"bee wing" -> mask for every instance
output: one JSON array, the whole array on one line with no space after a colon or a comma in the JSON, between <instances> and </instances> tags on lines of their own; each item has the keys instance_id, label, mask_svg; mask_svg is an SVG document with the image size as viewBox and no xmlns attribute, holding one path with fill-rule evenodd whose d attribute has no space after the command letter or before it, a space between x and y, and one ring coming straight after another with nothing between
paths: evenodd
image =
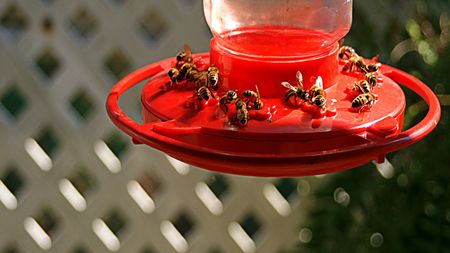
<instances>
[{"instance_id":1,"label":"bee wing","mask_svg":"<svg viewBox=\"0 0 450 253\"><path fill-rule=\"evenodd\" d=\"M191 57L192 53L192 52L189 45L186 43L184 45L184 52L185 52L187 57Z\"/></svg>"},{"instance_id":2,"label":"bee wing","mask_svg":"<svg viewBox=\"0 0 450 253\"><path fill-rule=\"evenodd\" d=\"M259 89L257 85L255 85L257 96L258 94L258 98L260 98L260 94Z\"/></svg>"},{"instance_id":3,"label":"bee wing","mask_svg":"<svg viewBox=\"0 0 450 253\"><path fill-rule=\"evenodd\" d=\"M297 71L296 75L297 85L301 88L303 89L304 85L303 87L303 76L301 72L302 71Z\"/></svg>"},{"instance_id":4,"label":"bee wing","mask_svg":"<svg viewBox=\"0 0 450 253\"><path fill-rule=\"evenodd\" d=\"M316 85L318 85L322 90L323 88L323 81L321 76L318 76L316 81Z\"/></svg>"},{"instance_id":5,"label":"bee wing","mask_svg":"<svg viewBox=\"0 0 450 253\"><path fill-rule=\"evenodd\" d=\"M345 39L343 38L339 40L338 43L339 43L339 47L342 47L344 45Z\"/></svg>"},{"instance_id":6,"label":"bee wing","mask_svg":"<svg viewBox=\"0 0 450 253\"><path fill-rule=\"evenodd\" d=\"M290 83L286 82L282 82L281 85L286 88L289 89L295 89L295 87L293 87Z\"/></svg>"},{"instance_id":7,"label":"bee wing","mask_svg":"<svg viewBox=\"0 0 450 253\"><path fill-rule=\"evenodd\" d=\"M375 62L378 62L379 60L380 55L379 54L375 56L371 59L371 60Z\"/></svg>"}]
</instances>

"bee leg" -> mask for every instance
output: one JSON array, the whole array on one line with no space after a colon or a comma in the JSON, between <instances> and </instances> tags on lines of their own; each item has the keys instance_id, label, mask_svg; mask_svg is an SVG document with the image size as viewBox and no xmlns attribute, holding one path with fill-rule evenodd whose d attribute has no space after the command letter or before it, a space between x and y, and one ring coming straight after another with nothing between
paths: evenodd
<instances>
[{"instance_id":1,"label":"bee leg","mask_svg":"<svg viewBox=\"0 0 450 253\"><path fill-rule=\"evenodd\" d=\"M361 93L365 93L365 92L361 86L357 86Z\"/></svg>"},{"instance_id":2,"label":"bee leg","mask_svg":"<svg viewBox=\"0 0 450 253\"><path fill-rule=\"evenodd\" d=\"M286 94L285 97L285 102L288 102L290 98L292 95L293 94Z\"/></svg>"},{"instance_id":3,"label":"bee leg","mask_svg":"<svg viewBox=\"0 0 450 253\"><path fill-rule=\"evenodd\" d=\"M364 105L360 108L359 113L360 113L365 109L367 105L366 104Z\"/></svg>"}]
</instances>

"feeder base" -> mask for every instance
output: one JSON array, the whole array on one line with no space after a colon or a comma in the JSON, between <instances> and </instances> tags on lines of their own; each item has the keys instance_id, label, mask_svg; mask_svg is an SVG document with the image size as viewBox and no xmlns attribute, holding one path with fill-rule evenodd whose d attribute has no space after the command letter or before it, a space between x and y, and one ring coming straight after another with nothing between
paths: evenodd
<instances>
[{"instance_id":1,"label":"feeder base","mask_svg":"<svg viewBox=\"0 0 450 253\"><path fill-rule=\"evenodd\" d=\"M338 84L326 90L330 105L327 113L319 114L304 107L275 98L263 99L265 106L262 111L251 110L250 120L247 126L239 127L232 123L233 119L232 113L226 114L219 109L217 100L211 100L206 104L197 103L193 94L196 90L183 87L170 87L166 72L173 64L173 60L169 59L151 65L136 72L123 79L112 91L108 100L108 112L114 123L133 138L134 142L148 145L158 149L177 159L199 167L214 171L244 175L281 177L323 174L355 167L373 160L378 160L386 154L412 144L422 138L434 128L440 115L440 109L436 98L430 90L421 82L409 75L385 65L381 66L382 84L374 90L379 97L372 109L360 113L351 109L351 99L344 91L347 87L351 87L358 78L350 75L341 73L338 78ZM401 89L395 82L401 82L421 95L430 106L430 113L420 124L405 132L401 132L406 99ZM140 125L127 118L116 104L121 94L136 83L154 76L145 86L142 95L144 125ZM207 65L209 54L196 55Z\"/></svg>"}]
</instances>

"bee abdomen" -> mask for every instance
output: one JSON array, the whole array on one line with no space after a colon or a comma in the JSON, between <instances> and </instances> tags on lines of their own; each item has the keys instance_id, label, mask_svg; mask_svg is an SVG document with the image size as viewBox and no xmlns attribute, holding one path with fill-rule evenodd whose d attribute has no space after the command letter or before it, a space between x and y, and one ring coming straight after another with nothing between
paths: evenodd
<instances>
[{"instance_id":1,"label":"bee abdomen","mask_svg":"<svg viewBox=\"0 0 450 253\"><path fill-rule=\"evenodd\" d=\"M288 101L292 96L296 96L296 94L297 96L296 91L292 90L287 90L284 97L285 97L285 101Z\"/></svg>"},{"instance_id":2,"label":"bee abdomen","mask_svg":"<svg viewBox=\"0 0 450 253\"><path fill-rule=\"evenodd\" d=\"M324 108L326 105L326 98L320 95L320 96L315 97L314 100L314 104L320 108Z\"/></svg>"},{"instance_id":3,"label":"bee abdomen","mask_svg":"<svg viewBox=\"0 0 450 253\"><path fill-rule=\"evenodd\" d=\"M264 104L263 103L261 100L257 100L253 105L253 109L257 110L261 110L262 109Z\"/></svg>"},{"instance_id":4,"label":"bee abdomen","mask_svg":"<svg viewBox=\"0 0 450 253\"><path fill-rule=\"evenodd\" d=\"M207 88L203 86L204 87L200 87L197 92L197 97L198 95L199 99L203 99L207 101L210 99L211 95L211 93L208 88Z\"/></svg>"},{"instance_id":5,"label":"bee abdomen","mask_svg":"<svg viewBox=\"0 0 450 253\"><path fill-rule=\"evenodd\" d=\"M240 99L238 99L237 101L236 99L235 106L236 104L236 109L241 109L245 107L246 107L246 103Z\"/></svg>"},{"instance_id":6,"label":"bee abdomen","mask_svg":"<svg viewBox=\"0 0 450 253\"><path fill-rule=\"evenodd\" d=\"M364 104L364 100L365 100L362 95L360 95L356 97L352 102L352 108L356 108L362 106Z\"/></svg>"},{"instance_id":7,"label":"bee abdomen","mask_svg":"<svg viewBox=\"0 0 450 253\"><path fill-rule=\"evenodd\" d=\"M247 125L249 117L248 116L248 112L245 108L241 108L243 109L238 110L236 116L238 121L240 125L245 126L243 125Z\"/></svg>"}]
</instances>

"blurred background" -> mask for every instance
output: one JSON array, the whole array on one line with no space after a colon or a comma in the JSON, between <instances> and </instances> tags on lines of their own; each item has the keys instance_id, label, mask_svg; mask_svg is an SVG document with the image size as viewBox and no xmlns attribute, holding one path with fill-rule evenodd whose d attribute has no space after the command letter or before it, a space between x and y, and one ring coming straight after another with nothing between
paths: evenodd
<instances>
[{"instance_id":1,"label":"blurred background","mask_svg":"<svg viewBox=\"0 0 450 253\"><path fill-rule=\"evenodd\" d=\"M184 164L148 147L135 146L111 124L106 115L104 105L108 92L119 79L133 70L177 53L186 41L197 52L208 51L211 34L205 22L201 0L0 0L0 253L54 252L63 253L119 252L135 253L178 252L218 253L241 252L450 252L450 136L449 132L450 76L450 0L386 0L372 1L354 0L354 23L345 43L354 47L365 57L380 56L380 61L401 68L421 79L438 94L443 106L442 118L436 130L424 140L406 149L389 155L382 165L370 164L349 171L316 177L284 179L270 178L264 179L215 174ZM428 110L426 104L406 89L408 106L405 117L405 129L418 122ZM140 117L140 86L126 94L121 104L137 121Z\"/></svg>"}]
</instances>

